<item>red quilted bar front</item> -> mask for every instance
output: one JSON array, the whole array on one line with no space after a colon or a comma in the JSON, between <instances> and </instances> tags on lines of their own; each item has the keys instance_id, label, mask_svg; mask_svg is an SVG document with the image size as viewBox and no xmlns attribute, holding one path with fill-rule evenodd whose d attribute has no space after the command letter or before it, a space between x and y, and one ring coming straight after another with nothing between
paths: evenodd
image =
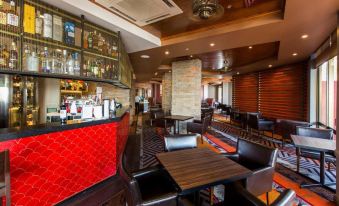
<instances>
[{"instance_id":1,"label":"red quilted bar front","mask_svg":"<svg viewBox=\"0 0 339 206\"><path fill-rule=\"evenodd\" d=\"M111 176L116 174L117 164L117 159L127 139L129 123L129 116L128 114L119 122L115 122L52 133L13 140L0 143L0 150L10 149L10 165L12 205L23 205L27 206L32 205L52 205L73 195Z\"/></svg>"}]
</instances>

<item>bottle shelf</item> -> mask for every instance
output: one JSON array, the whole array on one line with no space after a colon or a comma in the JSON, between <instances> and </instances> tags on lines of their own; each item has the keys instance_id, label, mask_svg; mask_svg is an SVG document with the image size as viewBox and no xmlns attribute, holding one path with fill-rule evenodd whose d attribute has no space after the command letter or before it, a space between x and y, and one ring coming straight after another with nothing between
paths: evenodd
<instances>
[{"instance_id":1,"label":"bottle shelf","mask_svg":"<svg viewBox=\"0 0 339 206\"><path fill-rule=\"evenodd\" d=\"M95 52L94 50L85 49L83 50L84 54L91 55L95 57L99 57L115 61L118 61L118 59L113 57L108 56L96 53Z\"/></svg>"},{"instance_id":2,"label":"bottle shelf","mask_svg":"<svg viewBox=\"0 0 339 206\"><path fill-rule=\"evenodd\" d=\"M72 46L64 44L63 42L59 42L54 40L47 40L33 37L24 35L24 43L35 43L48 46L57 47L64 49L66 49L74 51L81 52L81 47Z\"/></svg>"},{"instance_id":3,"label":"bottle shelf","mask_svg":"<svg viewBox=\"0 0 339 206\"><path fill-rule=\"evenodd\" d=\"M79 17L39 0L16 0L16 13L19 18L19 26L16 27L4 25L0 25L0 37L6 44L7 48L11 48L8 42L14 41L17 47L18 59L17 69L9 69L8 65L0 68L0 74L6 74L49 78L68 79L99 82L105 82L123 88L131 88L130 82L125 79L131 79L131 73L132 69L129 65L125 65L127 62L128 54L122 56L125 52L121 43L120 34L90 22L86 20L84 16ZM72 56L77 53L80 66L80 75L74 75L59 73L45 73L41 71L30 71L26 70L27 66L26 55L35 52L40 64L44 61L44 54L42 50L43 47L48 47L48 58L53 58L56 51L58 57L60 50L67 50ZM99 77L90 75L88 77L85 69L86 59L91 61L100 62L108 66L101 69L102 73ZM41 35L45 35L45 27L38 27L34 24L39 20L39 15L43 22L48 13L52 18L52 24L51 29L53 38L46 38ZM61 28L62 33L54 33L56 27ZM88 48L89 40L91 33L92 36L91 48ZM54 20L56 15L62 18L58 21ZM30 21L35 18L34 22ZM44 21L42 25L46 25Z\"/></svg>"}]
</instances>

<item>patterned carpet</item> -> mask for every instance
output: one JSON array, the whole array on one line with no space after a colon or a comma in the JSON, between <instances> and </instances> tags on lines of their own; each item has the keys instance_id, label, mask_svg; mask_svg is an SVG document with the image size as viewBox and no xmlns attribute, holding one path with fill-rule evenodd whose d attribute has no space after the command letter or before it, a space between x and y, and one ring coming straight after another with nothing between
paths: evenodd
<instances>
[{"instance_id":1,"label":"patterned carpet","mask_svg":"<svg viewBox=\"0 0 339 206\"><path fill-rule=\"evenodd\" d=\"M240 135L239 129L231 125L220 122L213 122L213 133L219 133L214 135L221 138L221 140L233 146L236 146L236 142L238 137L239 137L253 141L269 147L279 148L278 158L278 162L287 168L292 169L290 170L296 171L296 159L295 148L292 144L288 144L283 148L281 148L281 144L271 138L260 138L253 136L247 135L243 133ZM306 176L317 181L319 180L320 168L320 164L318 160L311 159L307 158L301 158L300 165L300 172ZM336 182L336 166L332 164L329 171L327 167L327 164L325 164L326 169L325 171L326 183ZM332 188L335 189L335 185L333 185Z\"/></svg>"},{"instance_id":2,"label":"patterned carpet","mask_svg":"<svg viewBox=\"0 0 339 206\"><path fill-rule=\"evenodd\" d=\"M265 145L273 147L279 147L279 142L265 140L259 139L255 136L249 137L245 135L237 128L228 124L215 121L204 139L207 142L220 152L225 152L234 149L238 137L247 138ZM142 142L141 167L144 168L158 164L154 154L165 151L162 138L157 131L153 128L145 126L146 124L139 122L138 126L142 125ZM288 178L288 182L293 181L296 187L301 183L310 183L309 179L299 175L294 172L295 166L295 152L293 146L287 145L284 149L279 151L279 163L276 169L280 179ZM317 161L304 159L301 164L302 172L313 173L315 174L319 167ZM322 197L330 201L333 201L336 194L327 189L318 187L309 189ZM324 201L320 204L318 200L320 198L315 198L314 202L305 200L302 198L297 198L296 201L297 205L325 205ZM274 185L274 191L280 192L284 190L286 186L282 186L279 182L275 181ZM333 177L335 180L335 168L333 167L330 172L326 172L327 180L332 181ZM220 200L222 192L220 188L215 188L215 198ZM230 146L225 151L225 146L219 146L222 144L214 143L220 141ZM202 195L208 199L206 190ZM212 142L210 137L210 136L215 138ZM305 189L299 193L304 194ZM292 188L298 191L298 188ZM332 205L328 201L328 205ZM308 196L313 196L307 193Z\"/></svg>"}]
</instances>

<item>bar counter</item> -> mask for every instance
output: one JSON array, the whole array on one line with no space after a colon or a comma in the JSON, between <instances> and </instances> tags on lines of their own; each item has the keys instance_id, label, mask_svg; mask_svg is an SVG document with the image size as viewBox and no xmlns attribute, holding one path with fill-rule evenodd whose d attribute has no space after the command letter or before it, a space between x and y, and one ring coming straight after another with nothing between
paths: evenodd
<instances>
[{"instance_id":1,"label":"bar counter","mask_svg":"<svg viewBox=\"0 0 339 206\"><path fill-rule=\"evenodd\" d=\"M53 205L115 175L117 168L117 162L124 146L126 142L129 130L129 112L128 108L123 108L118 110L113 118L64 125L58 124L40 125L26 128L4 129L0 129L0 151L7 149L10 151L10 163L11 191L12 205Z\"/></svg>"},{"instance_id":2,"label":"bar counter","mask_svg":"<svg viewBox=\"0 0 339 206\"><path fill-rule=\"evenodd\" d=\"M124 108L117 109L116 113L110 118L108 119L101 119L85 120L87 121L80 120L68 121L67 124L63 124L63 126L60 122L56 123L51 123L35 125L35 126L24 127L6 128L0 129L0 142L10 140L27 137L32 136L40 135L55 132L62 131L79 128L85 127L114 122L117 122L121 120L127 112L125 111L129 111L129 107L122 107Z\"/></svg>"}]
</instances>

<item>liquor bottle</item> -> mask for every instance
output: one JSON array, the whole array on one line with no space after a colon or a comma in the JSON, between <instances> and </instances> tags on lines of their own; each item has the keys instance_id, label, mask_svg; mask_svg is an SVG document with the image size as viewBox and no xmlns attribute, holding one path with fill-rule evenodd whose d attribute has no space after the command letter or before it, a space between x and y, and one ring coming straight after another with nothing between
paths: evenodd
<instances>
[{"instance_id":1,"label":"liquor bottle","mask_svg":"<svg viewBox=\"0 0 339 206\"><path fill-rule=\"evenodd\" d=\"M2 25L6 25L7 23L7 15L5 10L4 9L3 4L3 0L0 0L0 24Z\"/></svg>"},{"instance_id":2,"label":"liquor bottle","mask_svg":"<svg viewBox=\"0 0 339 206\"><path fill-rule=\"evenodd\" d=\"M76 51L74 54L74 75L75 75L79 76L80 74L80 66L79 55Z\"/></svg>"},{"instance_id":3,"label":"liquor bottle","mask_svg":"<svg viewBox=\"0 0 339 206\"><path fill-rule=\"evenodd\" d=\"M38 9L36 13L35 24L35 33L37 36L41 36L43 32L43 17L42 19L41 14L39 10Z\"/></svg>"},{"instance_id":4,"label":"liquor bottle","mask_svg":"<svg viewBox=\"0 0 339 206\"><path fill-rule=\"evenodd\" d=\"M89 59L85 65L84 64L84 69L86 73L85 75L88 77L91 77L92 76L91 71L91 63Z\"/></svg>"},{"instance_id":5,"label":"liquor bottle","mask_svg":"<svg viewBox=\"0 0 339 206\"><path fill-rule=\"evenodd\" d=\"M15 1L11 0L10 3L10 8L7 13L7 24L11 26L18 27L19 23L19 18L17 14L16 13L16 8Z\"/></svg>"},{"instance_id":6,"label":"liquor bottle","mask_svg":"<svg viewBox=\"0 0 339 206\"><path fill-rule=\"evenodd\" d=\"M63 28L62 21L62 17L55 15L53 15L53 38L54 40L62 42L63 34Z\"/></svg>"},{"instance_id":7,"label":"liquor bottle","mask_svg":"<svg viewBox=\"0 0 339 206\"><path fill-rule=\"evenodd\" d=\"M92 32L90 32L87 39L88 44L88 48L91 49L93 48L93 36Z\"/></svg>"},{"instance_id":8,"label":"liquor bottle","mask_svg":"<svg viewBox=\"0 0 339 206\"><path fill-rule=\"evenodd\" d=\"M61 65L62 70L61 68L61 73L66 74L68 73L67 66L67 50L63 50L63 53L61 63L62 67Z\"/></svg>"},{"instance_id":9,"label":"liquor bottle","mask_svg":"<svg viewBox=\"0 0 339 206\"><path fill-rule=\"evenodd\" d=\"M106 77L105 68L106 70L105 65L106 64L102 63L100 69L101 70L100 73L101 73L100 78L101 78L105 79Z\"/></svg>"},{"instance_id":10,"label":"liquor bottle","mask_svg":"<svg viewBox=\"0 0 339 206\"><path fill-rule=\"evenodd\" d=\"M94 37L92 37L93 41L92 43L93 49L98 50L98 36L96 30L94 30L94 32L92 36Z\"/></svg>"},{"instance_id":11,"label":"liquor bottle","mask_svg":"<svg viewBox=\"0 0 339 206\"><path fill-rule=\"evenodd\" d=\"M74 60L71 53L68 54L67 63L67 68L68 74L73 75L74 75Z\"/></svg>"},{"instance_id":12,"label":"liquor bottle","mask_svg":"<svg viewBox=\"0 0 339 206\"><path fill-rule=\"evenodd\" d=\"M31 53L29 45L25 45L24 50L23 59L23 63L22 68L23 66L23 70L25 70L29 71L28 69L29 61L28 63L29 59L29 58L31 54Z\"/></svg>"},{"instance_id":13,"label":"liquor bottle","mask_svg":"<svg viewBox=\"0 0 339 206\"><path fill-rule=\"evenodd\" d=\"M18 69L18 54L16 44L17 43L13 42L11 44L10 55L9 62L8 66L10 70Z\"/></svg>"},{"instance_id":14,"label":"liquor bottle","mask_svg":"<svg viewBox=\"0 0 339 206\"><path fill-rule=\"evenodd\" d=\"M28 4L24 4L24 11L23 22L24 32L26 33L33 34L34 36L35 32L35 20L36 16L35 11L35 7Z\"/></svg>"},{"instance_id":15,"label":"liquor bottle","mask_svg":"<svg viewBox=\"0 0 339 206\"><path fill-rule=\"evenodd\" d=\"M28 62L27 69L29 71L35 72L38 72L39 68L39 59L35 51L34 50L28 58Z\"/></svg>"},{"instance_id":16,"label":"liquor bottle","mask_svg":"<svg viewBox=\"0 0 339 206\"><path fill-rule=\"evenodd\" d=\"M42 66L41 71L42 69L42 72L50 73L51 71L51 63L49 55L48 48L46 47L44 47L44 49L41 61L42 61L41 66Z\"/></svg>"},{"instance_id":17,"label":"liquor bottle","mask_svg":"<svg viewBox=\"0 0 339 206\"><path fill-rule=\"evenodd\" d=\"M8 69L9 60L10 56L10 53L7 48L7 47L6 43L3 47L3 48L2 52L5 58L6 65L6 69Z\"/></svg>"},{"instance_id":18,"label":"liquor bottle","mask_svg":"<svg viewBox=\"0 0 339 206\"><path fill-rule=\"evenodd\" d=\"M108 55L108 45L104 39L103 41L102 50L102 54L107 55Z\"/></svg>"},{"instance_id":19,"label":"liquor bottle","mask_svg":"<svg viewBox=\"0 0 339 206\"><path fill-rule=\"evenodd\" d=\"M67 108L65 104L65 101L63 100L60 106L60 116L61 124L66 124L67 122Z\"/></svg>"},{"instance_id":20,"label":"liquor bottle","mask_svg":"<svg viewBox=\"0 0 339 206\"><path fill-rule=\"evenodd\" d=\"M43 19L43 37L48 38L52 38L53 36L52 29L53 31L53 24L52 19L53 19L51 14L45 13L44 12Z\"/></svg>"},{"instance_id":21,"label":"liquor bottle","mask_svg":"<svg viewBox=\"0 0 339 206\"><path fill-rule=\"evenodd\" d=\"M101 33L99 33L98 36L98 51L102 52L103 50L104 39L103 38L101 35Z\"/></svg>"},{"instance_id":22,"label":"liquor bottle","mask_svg":"<svg viewBox=\"0 0 339 206\"><path fill-rule=\"evenodd\" d=\"M70 45L74 45L75 43L75 24L72 22L71 22L68 21L64 23L65 36L64 39L66 44Z\"/></svg>"},{"instance_id":23,"label":"liquor bottle","mask_svg":"<svg viewBox=\"0 0 339 206\"><path fill-rule=\"evenodd\" d=\"M54 73L60 73L60 68L58 68L59 64L56 52L55 50L52 51L51 64L51 72Z\"/></svg>"},{"instance_id":24,"label":"liquor bottle","mask_svg":"<svg viewBox=\"0 0 339 206\"><path fill-rule=\"evenodd\" d=\"M118 55L118 48L116 43L114 40L112 47L112 57L117 57Z\"/></svg>"},{"instance_id":25,"label":"liquor bottle","mask_svg":"<svg viewBox=\"0 0 339 206\"><path fill-rule=\"evenodd\" d=\"M86 50L88 47L88 38L89 34L85 34L84 37L83 44L83 46Z\"/></svg>"},{"instance_id":26,"label":"liquor bottle","mask_svg":"<svg viewBox=\"0 0 339 206\"><path fill-rule=\"evenodd\" d=\"M1 45L0 46L1 46L0 49L0 68L4 69L4 68L8 69L6 68L8 64L7 65L7 60L6 56L4 52L5 47Z\"/></svg>"},{"instance_id":27,"label":"liquor bottle","mask_svg":"<svg viewBox=\"0 0 339 206\"><path fill-rule=\"evenodd\" d=\"M97 62L98 61L93 61L93 74L95 78L98 78L99 76L99 68Z\"/></svg>"}]
</instances>

